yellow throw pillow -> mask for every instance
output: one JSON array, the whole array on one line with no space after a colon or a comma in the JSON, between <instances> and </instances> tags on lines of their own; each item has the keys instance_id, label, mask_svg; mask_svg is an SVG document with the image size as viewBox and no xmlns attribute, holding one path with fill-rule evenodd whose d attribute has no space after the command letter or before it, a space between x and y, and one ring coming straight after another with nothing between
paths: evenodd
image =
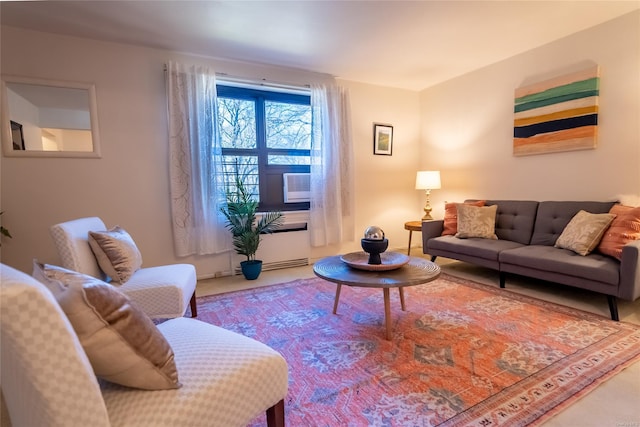
<instances>
[{"instance_id":1,"label":"yellow throw pillow","mask_svg":"<svg viewBox=\"0 0 640 427\"><path fill-rule=\"evenodd\" d=\"M109 230L97 232L93 231L89 231L89 243L91 248L95 255L101 269L116 283L125 283L142 265L142 256L131 236L125 230L118 226L116 226Z\"/></svg>"},{"instance_id":2,"label":"yellow throw pillow","mask_svg":"<svg viewBox=\"0 0 640 427\"><path fill-rule=\"evenodd\" d=\"M464 204L457 204L457 226L458 230L454 237L463 238L474 238L472 237L491 239L497 239L495 232L495 224L497 209L497 205L487 206L481 207Z\"/></svg>"},{"instance_id":3,"label":"yellow throw pillow","mask_svg":"<svg viewBox=\"0 0 640 427\"><path fill-rule=\"evenodd\" d=\"M605 214L595 214L580 210L571 220L558 238L554 246L571 250L583 256L587 255L596 248L600 242L603 235L614 219L616 215L607 213Z\"/></svg>"},{"instance_id":4,"label":"yellow throw pillow","mask_svg":"<svg viewBox=\"0 0 640 427\"><path fill-rule=\"evenodd\" d=\"M74 329L97 376L105 380L125 386L149 390L174 389L180 387L173 351L169 344L148 316L139 309L123 294L115 287L96 278L59 267L35 262L33 276L47 286L52 292Z\"/></svg>"}]
</instances>

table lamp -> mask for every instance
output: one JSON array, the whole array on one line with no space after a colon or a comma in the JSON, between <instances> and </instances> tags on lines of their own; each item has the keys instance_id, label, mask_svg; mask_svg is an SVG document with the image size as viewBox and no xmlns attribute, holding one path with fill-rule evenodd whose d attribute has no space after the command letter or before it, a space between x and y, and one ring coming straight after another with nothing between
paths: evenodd
<instances>
[{"instance_id":1,"label":"table lamp","mask_svg":"<svg viewBox=\"0 0 640 427\"><path fill-rule=\"evenodd\" d=\"M430 191L434 189L441 189L440 171L418 171L416 178L416 184L415 188L419 190L425 190L426 196L426 203L424 209L425 215L422 217L422 221L432 220L431 213L432 209L429 201Z\"/></svg>"}]
</instances>

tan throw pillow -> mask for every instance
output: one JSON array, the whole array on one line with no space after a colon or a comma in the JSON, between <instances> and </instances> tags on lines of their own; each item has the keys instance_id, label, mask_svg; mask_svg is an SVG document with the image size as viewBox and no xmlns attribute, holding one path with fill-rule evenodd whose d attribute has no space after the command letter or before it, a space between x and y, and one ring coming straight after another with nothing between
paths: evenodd
<instances>
[{"instance_id":1,"label":"tan throw pillow","mask_svg":"<svg viewBox=\"0 0 640 427\"><path fill-rule=\"evenodd\" d=\"M440 235L455 235L457 231L457 206L461 203L445 203L445 209L443 227L443 231ZM472 206L476 206L480 207L485 205L485 200L473 202L466 202L464 203Z\"/></svg>"},{"instance_id":2,"label":"tan throw pillow","mask_svg":"<svg viewBox=\"0 0 640 427\"><path fill-rule=\"evenodd\" d=\"M497 210L497 205L480 207L463 204L458 204L457 209L457 213L458 219L457 223L458 230L454 237L463 238L471 238L475 237L480 238L497 239L495 232L495 222Z\"/></svg>"},{"instance_id":3,"label":"tan throw pillow","mask_svg":"<svg viewBox=\"0 0 640 427\"><path fill-rule=\"evenodd\" d=\"M109 230L99 232L89 231L89 243L101 269L116 283L125 283L142 265L142 256L132 238L125 230L118 226L116 226Z\"/></svg>"},{"instance_id":4,"label":"tan throw pillow","mask_svg":"<svg viewBox=\"0 0 640 427\"><path fill-rule=\"evenodd\" d=\"M97 376L105 380L125 386L149 390L174 389L180 387L173 351L164 337L150 319L116 288L96 278L59 267L34 262L34 277L45 284L53 293L74 329Z\"/></svg>"},{"instance_id":5,"label":"tan throw pillow","mask_svg":"<svg viewBox=\"0 0 640 427\"><path fill-rule=\"evenodd\" d=\"M587 255L597 247L603 235L614 219L616 215L610 214L594 214L581 210L572 218L558 238L554 246L571 250L583 256Z\"/></svg>"},{"instance_id":6,"label":"tan throw pillow","mask_svg":"<svg viewBox=\"0 0 640 427\"><path fill-rule=\"evenodd\" d=\"M622 247L632 240L640 240L640 207L633 207L621 205L614 205L608 213L616 215L616 217L604 234L597 249L600 253L614 257L621 260L622 252Z\"/></svg>"}]
</instances>

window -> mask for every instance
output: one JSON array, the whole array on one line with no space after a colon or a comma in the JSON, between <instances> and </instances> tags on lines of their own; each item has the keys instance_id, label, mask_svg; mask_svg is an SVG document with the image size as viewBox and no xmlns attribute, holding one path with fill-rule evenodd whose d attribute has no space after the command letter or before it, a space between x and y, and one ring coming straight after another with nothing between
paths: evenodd
<instances>
[{"instance_id":1,"label":"window","mask_svg":"<svg viewBox=\"0 0 640 427\"><path fill-rule=\"evenodd\" d=\"M229 86L219 84L217 88L218 104L218 115L226 186L233 189L233 176L236 171L242 176L245 183L259 202L259 210L276 210L285 211L309 209L309 201L297 201L293 203L285 203L283 187L283 173L310 173L311 118L310 96Z\"/></svg>"}]
</instances>

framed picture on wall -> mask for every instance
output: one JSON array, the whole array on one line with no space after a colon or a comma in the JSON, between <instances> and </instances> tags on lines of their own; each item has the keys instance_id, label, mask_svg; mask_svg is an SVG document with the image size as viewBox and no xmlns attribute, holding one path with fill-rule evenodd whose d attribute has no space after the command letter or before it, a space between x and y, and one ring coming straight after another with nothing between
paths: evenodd
<instances>
[{"instance_id":1,"label":"framed picture on wall","mask_svg":"<svg viewBox=\"0 0 640 427\"><path fill-rule=\"evenodd\" d=\"M374 124L374 155L392 155L393 133L393 126L384 124Z\"/></svg>"},{"instance_id":2,"label":"framed picture on wall","mask_svg":"<svg viewBox=\"0 0 640 427\"><path fill-rule=\"evenodd\" d=\"M13 150L25 150L24 136L23 135L22 124L18 123L14 121L10 121L13 147Z\"/></svg>"}]
</instances>

